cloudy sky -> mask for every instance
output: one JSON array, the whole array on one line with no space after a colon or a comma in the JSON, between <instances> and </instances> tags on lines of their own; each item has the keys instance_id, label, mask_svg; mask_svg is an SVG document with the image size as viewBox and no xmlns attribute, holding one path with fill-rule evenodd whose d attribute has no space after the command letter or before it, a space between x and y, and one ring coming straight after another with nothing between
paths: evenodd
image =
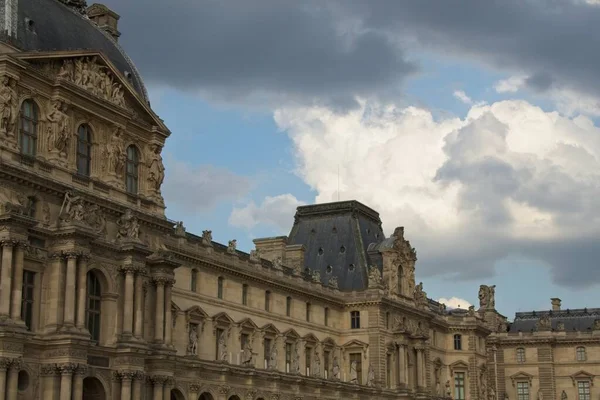
<instances>
[{"instance_id":1,"label":"cloudy sky","mask_svg":"<svg viewBox=\"0 0 600 400\"><path fill-rule=\"evenodd\" d=\"M351 199L359 200L380 212L387 235L401 224L418 252L417 278L431 297L464 307L477 302L478 284L496 284L497 308L510 318L517 311L550 308L550 297L561 297L565 308L599 307L600 259L600 212L596 206L600 193L600 2L596 0L466 0L461 2L378 0L289 1L285 0L104 0L120 16L121 41L146 81L153 107L173 132L164 151L167 173L164 191L170 219L183 220L190 233L212 228L216 241L238 238L239 249L250 251L253 238L289 233L297 205Z\"/></svg>"}]
</instances>

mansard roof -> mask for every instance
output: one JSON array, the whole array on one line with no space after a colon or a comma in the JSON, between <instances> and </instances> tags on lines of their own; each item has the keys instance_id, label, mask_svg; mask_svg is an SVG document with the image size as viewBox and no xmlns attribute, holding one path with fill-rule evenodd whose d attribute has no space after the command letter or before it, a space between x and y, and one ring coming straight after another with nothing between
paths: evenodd
<instances>
[{"instance_id":1,"label":"mansard roof","mask_svg":"<svg viewBox=\"0 0 600 400\"><path fill-rule=\"evenodd\" d=\"M509 332L530 332L535 330L538 320L542 317L548 316L551 323L552 330L556 330L559 323L563 323L565 332L574 331L588 331L592 330L595 320L600 319L600 308L586 308L582 309L548 310L525 312L516 312L514 322L510 325Z\"/></svg>"},{"instance_id":2,"label":"mansard roof","mask_svg":"<svg viewBox=\"0 0 600 400\"><path fill-rule=\"evenodd\" d=\"M364 290L368 288L368 266L377 264L381 269L380 260L371 260L368 253L369 245L381 243L385 238L378 213L372 209L357 201L344 201L331 203L302 206L297 208L294 224L288 238L288 245L303 245L305 249L305 267L313 271L319 271L323 281L333 276L337 277L339 290L344 291Z\"/></svg>"}]
</instances>

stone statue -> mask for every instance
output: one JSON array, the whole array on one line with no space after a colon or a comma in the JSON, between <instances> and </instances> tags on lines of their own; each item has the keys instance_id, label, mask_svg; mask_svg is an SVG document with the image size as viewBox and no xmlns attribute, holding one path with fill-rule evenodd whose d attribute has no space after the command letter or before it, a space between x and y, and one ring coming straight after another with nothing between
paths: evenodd
<instances>
[{"instance_id":1,"label":"stone statue","mask_svg":"<svg viewBox=\"0 0 600 400\"><path fill-rule=\"evenodd\" d=\"M312 278L313 282L318 283L322 282L321 281L321 276L320 272L321 271L316 270L312 271Z\"/></svg>"},{"instance_id":2,"label":"stone statue","mask_svg":"<svg viewBox=\"0 0 600 400\"><path fill-rule=\"evenodd\" d=\"M377 288L381 286L382 282L382 277L381 272L377 266L373 265L369 267L369 277L368 275L369 282L368 287L371 288Z\"/></svg>"},{"instance_id":3,"label":"stone statue","mask_svg":"<svg viewBox=\"0 0 600 400\"><path fill-rule=\"evenodd\" d=\"M339 362L337 356L334 356L333 360L332 375L332 379L337 380L341 379L340 378L340 369Z\"/></svg>"},{"instance_id":4,"label":"stone statue","mask_svg":"<svg viewBox=\"0 0 600 400\"><path fill-rule=\"evenodd\" d=\"M85 215L85 222L93 229L95 233L104 235L106 232L106 220L104 214L98 205L94 204L87 208Z\"/></svg>"},{"instance_id":5,"label":"stone statue","mask_svg":"<svg viewBox=\"0 0 600 400\"><path fill-rule=\"evenodd\" d=\"M475 316L475 310L474 306L470 305L472 306L469 306L468 311L468 315L472 317L473 316Z\"/></svg>"},{"instance_id":6,"label":"stone statue","mask_svg":"<svg viewBox=\"0 0 600 400\"><path fill-rule=\"evenodd\" d=\"M595 331L600 330L600 319L595 319L593 323L592 330Z\"/></svg>"},{"instance_id":7,"label":"stone statue","mask_svg":"<svg viewBox=\"0 0 600 400\"><path fill-rule=\"evenodd\" d=\"M277 270L281 270L282 268L283 262L282 264L282 259L281 257L277 257L273 259L272 264L272 268Z\"/></svg>"},{"instance_id":8,"label":"stone statue","mask_svg":"<svg viewBox=\"0 0 600 400\"><path fill-rule=\"evenodd\" d=\"M59 101L54 101L52 111L48 114L47 119L51 124L48 128L48 149L49 151L58 153L61 157L66 157L69 140L71 134L70 123L70 119L66 113L67 109L66 103Z\"/></svg>"},{"instance_id":9,"label":"stone statue","mask_svg":"<svg viewBox=\"0 0 600 400\"><path fill-rule=\"evenodd\" d=\"M237 240L235 239L231 240L229 240L227 250L228 253L232 254L236 254L236 252Z\"/></svg>"},{"instance_id":10,"label":"stone statue","mask_svg":"<svg viewBox=\"0 0 600 400\"><path fill-rule=\"evenodd\" d=\"M560 399L563 400L567 400L568 398L568 397L565 391L563 390L561 394L561 395Z\"/></svg>"},{"instance_id":11,"label":"stone statue","mask_svg":"<svg viewBox=\"0 0 600 400\"><path fill-rule=\"evenodd\" d=\"M328 285L332 288L337 290L338 288L339 290L338 280L337 276L332 276L329 278Z\"/></svg>"},{"instance_id":12,"label":"stone statue","mask_svg":"<svg viewBox=\"0 0 600 400\"><path fill-rule=\"evenodd\" d=\"M242 355L242 364L246 366L250 366L252 365L253 357L252 348L249 339L245 344Z\"/></svg>"},{"instance_id":13,"label":"stone statue","mask_svg":"<svg viewBox=\"0 0 600 400\"><path fill-rule=\"evenodd\" d=\"M321 372L320 371L321 361L319 356L319 352L315 350L314 364L313 371L313 375L316 376L320 376Z\"/></svg>"},{"instance_id":14,"label":"stone statue","mask_svg":"<svg viewBox=\"0 0 600 400\"><path fill-rule=\"evenodd\" d=\"M226 339L227 334L226 331L223 331L220 336L218 342L218 346L217 344L218 349L219 361L223 361L227 362L228 360L228 353Z\"/></svg>"},{"instance_id":15,"label":"stone statue","mask_svg":"<svg viewBox=\"0 0 600 400\"><path fill-rule=\"evenodd\" d=\"M451 387L450 382L448 379L445 384L445 391L446 397L451 397Z\"/></svg>"},{"instance_id":16,"label":"stone statue","mask_svg":"<svg viewBox=\"0 0 600 400\"><path fill-rule=\"evenodd\" d=\"M126 209L124 214L117 220L118 231L117 232L117 239L132 239L136 240L139 239L139 223L137 217L135 217L130 209Z\"/></svg>"},{"instance_id":17,"label":"stone statue","mask_svg":"<svg viewBox=\"0 0 600 400\"><path fill-rule=\"evenodd\" d=\"M50 225L51 221L51 212L50 207L48 202L44 202L42 206L42 223L47 226Z\"/></svg>"},{"instance_id":18,"label":"stone statue","mask_svg":"<svg viewBox=\"0 0 600 400\"><path fill-rule=\"evenodd\" d=\"M356 361L352 361L350 367L350 378L349 382L352 383L358 383L357 367L357 363Z\"/></svg>"},{"instance_id":19,"label":"stone statue","mask_svg":"<svg viewBox=\"0 0 600 400\"><path fill-rule=\"evenodd\" d=\"M415 300L418 305L426 305L428 304L427 295L425 291L423 289L423 283L421 282L416 286L415 290L414 295Z\"/></svg>"},{"instance_id":20,"label":"stone statue","mask_svg":"<svg viewBox=\"0 0 600 400\"><path fill-rule=\"evenodd\" d=\"M551 330L551 321L549 316L547 315L542 315L536 323L536 329L539 331L546 331Z\"/></svg>"},{"instance_id":21,"label":"stone statue","mask_svg":"<svg viewBox=\"0 0 600 400\"><path fill-rule=\"evenodd\" d=\"M495 400L496 398L496 394L494 389L492 388L490 388L489 391L489 399L491 400Z\"/></svg>"},{"instance_id":22,"label":"stone statue","mask_svg":"<svg viewBox=\"0 0 600 400\"><path fill-rule=\"evenodd\" d=\"M402 317L398 316L394 316L393 330L399 332L404 332L406 329Z\"/></svg>"},{"instance_id":23,"label":"stone statue","mask_svg":"<svg viewBox=\"0 0 600 400\"><path fill-rule=\"evenodd\" d=\"M188 355L197 355L198 353L198 339L197 328L194 324L190 324L189 327L189 336L188 351Z\"/></svg>"},{"instance_id":24,"label":"stone statue","mask_svg":"<svg viewBox=\"0 0 600 400\"><path fill-rule=\"evenodd\" d=\"M103 155L106 159L106 163L104 167L108 170L108 173L119 178L123 177L126 159L126 155L124 147L123 130L122 128L117 126L114 130L111 139L106 143Z\"/></svg>"},{"instance_id":25,"label":"stone statue","mask_svg":"<svg viewBox=\"0 0 600 400\"><path fill-rule=\"evenodd\" d=\"M543 400L543 393L541 389L539 389L537 393L537 400Z\"/></svg>"},{"instance_id":26,"label":"stone statue","mask_svg":"<svg viewBox=\"0 0 600 400\"><path fill-rule=\"evenodd\" d=\"M152 188L158 193L160 193L160 189L165 177L165 170L164 165L162 159L161 153L162 147L156 144L153 144L150 149L150 160L148 164L148 180L150 183Z\"/></svg>"},{"instance_id":27,"label":"stone statue","mask_svg":"<svg viewBox=\"0 0 600 400\"><path fill-rule=\"evenodd\" d=\"M180 222L176 222L175 227L175 236L184 237L185 237L186 230L184 226L183 225L183 221L178 221Z\"/></svg>"},{"instance_id":28,"label":"stone statue","mask_svg":"<svg viewBox=\"0 0 600 400\"><path fill-rule=\"evenodd\" d=\"M375 372L374 368L372 364L369 365L367 380L367 386L372 387L375 385Z\"/></svg>"},{"instance_id":29,"label":"stone statue","mask_svg":"<svg viewBox=\"0 0 600 400\"><path fill-rule=\"evenodd\" d=\"M85 212L83 199L79 196L75 196L72 192L68 191L65 194L60 212L60 219L68 223L75 221L79 222L84 220Z\"/></svg>"},{"instance_id":30,"label":"stone statue","mask_svg":"<svg viewBox=\"0 0 600 400\"><path fill-rule=\"evenodd\" d=\"M268 367L271 369L277 369L277 361L278 353L276 344L274 343L271 349L271 350L269 358Z\"/></svg>"},{"instance_id":31,"label":"stone statue","mask_svg":"<svg viewBox=\"0 0 600 400\"><path fill-rule=\"evenodd\" d=\"M560 321L558 321L556 326L556 330L559 331L565 331L565 327L564 322ZM600 323L598 328L599 330L600 328Z\"/></svg>"},{"instance_id":32,"label":"stone statue","mask_svg":"<svg viewBox=\"0 0 600 400\"><path fill-rule=\"evenodd\" d=\"M495 285L490 286L484 285L480 285L478 297L480 302L480 308L492 310L495 309Z\"/></svg>"},{"instance_id":33,"label":"stone statue","mask_svg":"<svg viewBox=\"0 0 600 400\"><path fill-rule=\"evenodd\" d=\"M296 344L295 346L294 353L292 361L292 367L291 369L293 374L299 374L300 372L300 357L298 345Z\"/></svg>"},{"instance_id":34,"label":"stone statue","mask_svg":"<svg viewBox=\"0 0 600 400\"><path fill-rule=\"evenodd\" d=\"M250 256L249 258L251 262L255 263L259 263L261 262L261 258L259 249L255 249L250 251Z\"/></svg>"},{"instance_id":35,"label":"stone statue","mask_svg":"<svg viewBox=\"0 0 600 400\"><path fill-rule=\"evenodd\" d=\"M57 78L63 79L72 82L97 96L113 103L121 107L125 107L124 96L124 90L122 85L114 79L112 73L107 67L103 66L98 63L98 57L91 57L70 59L64 60L57 74Z\"/></svg>"},{"instance_id":36,"label":"stone statue","mask_svg":"<svg viewBox=\"0 0 600 400\"><path fill-rule=\"evenodd\" d=\"M18 101L18 95L15 88L16 84L15 80L5 76L3 79L3 84L0 90L0 132L10 137L14 136L13 123L16 117L16 105Z\"/></svg>"},{"instance_id":37,"label":"stone statue","mask_svg":"<svg viewBox=\"0 0 600 400\"><path fill-rule=\"evenodd\" d=\"M204 230L202 233L202 245L207 246L212 246L212 231L208 230Z\"/></svg>"}]
</instances>

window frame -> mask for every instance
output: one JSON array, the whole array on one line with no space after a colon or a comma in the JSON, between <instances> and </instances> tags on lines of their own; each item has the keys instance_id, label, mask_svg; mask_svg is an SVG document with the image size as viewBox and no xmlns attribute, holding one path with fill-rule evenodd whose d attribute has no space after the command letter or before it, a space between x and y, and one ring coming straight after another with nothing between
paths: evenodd
<instances>
[{"instance_id":1,"label":"window frame","mask_svg":"<svg viewBox=\"0 0 600 400\"><path fill-rule=\"evenodd\" d=\"M125 184L126 188L126 192L130 194L135 195L139 194L139 173L140 157L140 153L138 149L135 145L132 144L127 147L126 152Z\"/></svg>"},{"instance_id":2,"label":"window frame","mask_svg":"<svg viewBox=\"0 0 600 400\"><path fill-rule=\"evenodd\" d=\"M462 335L460 334L454 334L453 337L453 346L454 350L458 351L462 351Z\"/></svg>"},{"instance_id":3,"label":"window frame","mask_svg":"<svg viewBox=\"0 0 600 400\"><path fill-rule=\"evenodd\" d=\"M22 289L21 312L22 321L24 321L28 331L32 331L33 327L35 312L36 286L36 272L25 269L23 270Z\"/></svg>"},{"instance_id":4,"label":"window frame","mask_svg":"<svg viewBox=\"0 0 600 400\"><path fill-rule=\"evenodd\" d=\"M98 277L94 271L88 271L86 278L87 283L86 288L86 329L89 331L92 341L100 342L102 334L101 330L102 316L102 286ZM98 307L90 307L90 304L98 305Z\"/></svg>"},{"instance_id":5,"label":"window frame","mask_svg":"<svg viewBox=\"0 0 600 400\"><path fill-rule=\"evenodd\" d=\"M516 384L516 400L529 400L530 398L530 383L527 381L518 381L514 384Z\"/></svg>"},{"instance_id":6,"label":"window frame","mask_svg":"<svg viewBox=\"0 0 600 400\"><path fill-rule=\"evenodd\" d=\"M354 311L350 311L350 329L361 329L360 324L360 311L356 310L352 310Z\"/></svg>"},{"instance_id":7,"label":"window frame","mask_svg":"<svg viewBox=\"0 0 600 400\"><path fill-rule=\"evenodd\" d=\"M266 290L265 293L265 307L264 307L266 312L270 312L271 310L271 303L272 299L271 292L270 290Z\"/></svg>"},{"instance_id":8,"label":"window frame","mask_svg":"<svg viewBox=\"0 0 600 400\"><path fill-rule=\"evenodd\" d=\"M242 305L247 306L248 306L248 291L249 285L247 284L243 284L242 287Z\"/></svg>"},{"instance_id":9,"label":"window frame","mask_svg":"<svg viewBox=\"0 0 600 400\"><path fill-rule=\"evenodd\" d=\"M198 270L194 269L192 269L190 279L191 279L190 286L190 290L193 292L197 292L197 284L198 274Z\"/></svg>"},{"instance_id":10,"label":"window frame","mask_svg":"<svg viewBox=\"0 0 600 400\"><path fill-rule=\"evenodd\" d=\"M583 346L579 346L577 347L576 348L576 361L580 362L584 361L588 361L587 360L586 348Z\"/></svg>"},{"instance_id":11,"label":"window frame","mask_svg":"<svg viewBox=\"0 0 600 400\"><path fill-rule=\"evenodd\" d=\"M224 294L224 278L221 276L219 276L217 280L217 297L218 299L223 300Z\"/></svg>"},{"instance_id":12,"label":"window frame","mask_svg":"<svg viewBox=\"0 0 600 400\"><path fill-rule=\"evenodd\" d=\"M577 392L577 399L580 400L591 400L591 382L588 380L583 379L585 380L579 380L576 382Z\"/></svg>"},{"instance_id":13,"label":"window frame","mask_svg":"<svg viewBox=\"0 0 600 400\"><path fill-rule=\"evenodd\" d=\"M329 307L325 307L324 310L324 326L329 326Z\"/></svg>"},{"instance_id":14,"label":"window frame","mask_svg":"<svg viewBox=\"0 0 600 400\"><path fill-rule=\"evenodd\" d=\"M307 322L311 322L311 304L312 303L308 302L306 304L306 320Z\"/></svg>"},{"instance_id":15,"label":"window frame","mask_svg":"<svg viewBox=\"0 0 600 400\"><path fill-rule=\"evenodd\" d=\"M466 373L463 371L454 372L454 395L453 400L466 400Z\"/></svg>"},{"instance_id":16,"label":"window frame","mask_svg":"<svg viewBox=\"0 0 600 400\"><path fill-rule=\"evenodd\" d=\"M23 101L20 108L19 115L18 138L20 151L23 156L35 157L37 154L37 143L39 136L38 132L39 122L39 109L36 102L33 99L29 98ZM30 105L31 115L26 115L25 110L25 105ZM28 148L25 152L24 144L26 141L28 145ZM25 130L24 125L29 128ZM27 138L27 140L23 139Z\"/></svg>"},{"instance_id":17,"label":"window frame","mask_svg":"<svg viewBox=\"0 0 600 400\"><path fill-rule=\"evenodd\" d=\"M287 298L286 296L286 315L287 317L291 317L292 315L292 297L288 296Z\"/></svg>"},{"instance_id":18,"label":"window frame","mask_svg":"<svg viewBox=\"0 0 600 400\"><path fill-rule=\"evenodd\" d=\"M521 363L521 364L526 362L526 353L525 348L521 347L518 347L516 350L516 359L517 363Z\"/></svg>"},{"instance_id":19,"label":"window frame","mask_svg":"<svg viewBox=\"0 0 600 400\"><path fill-rule=\"evenodd\" d=\"M90 126L87 124L80 124L77 130L76 162L77 174L81 176L87 177L91 176L92 148L92 134ZM85 161L85 169L83 172L80 168L82 165L80 161ZM85 152L80 151L82 148L86 148ZM82 138L82 134L85 134L85 138L86 139Z\"/></svg>"}]
</instances>

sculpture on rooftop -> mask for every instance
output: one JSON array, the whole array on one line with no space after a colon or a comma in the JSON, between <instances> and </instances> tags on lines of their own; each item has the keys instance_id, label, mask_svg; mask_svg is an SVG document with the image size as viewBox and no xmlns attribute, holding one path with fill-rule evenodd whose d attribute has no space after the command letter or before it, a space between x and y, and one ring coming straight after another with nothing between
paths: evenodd
<instances>
[{"instance_id":1,"label":"sculpture on rooftop","mask_svg":"<svg viewBox=\"0 0 600 400\"><path fill-rule=\"evenodd\" d=\"M495 285L490 286L484 285L480 285L479 293L478 296L480 304L480 309L489 310L495 310Z\"/></svg>"}]
</instances>

